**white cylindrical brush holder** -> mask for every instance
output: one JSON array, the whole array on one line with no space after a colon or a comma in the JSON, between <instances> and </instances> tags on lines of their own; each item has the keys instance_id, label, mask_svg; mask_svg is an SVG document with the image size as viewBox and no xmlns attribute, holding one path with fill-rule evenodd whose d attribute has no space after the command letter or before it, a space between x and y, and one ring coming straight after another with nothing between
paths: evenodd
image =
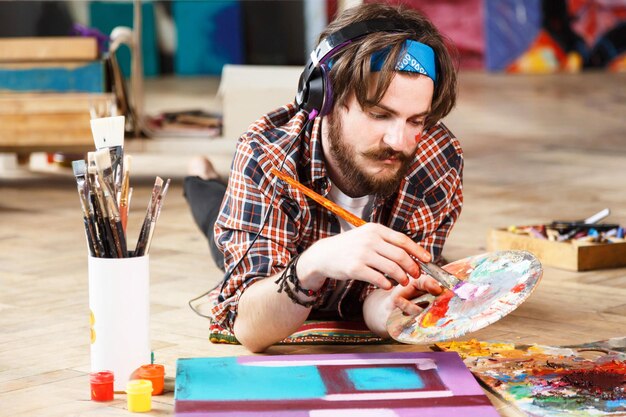
<instances>
[{"instance_id":1,"label":"white cylindrical brush holder","mask_svg":"<svg viewBox=\"0 0 626 417\"><path fill-rule=\"evenodd\" d=\"M101 258L89 257L88 267L89 283L89 299L91 331L91 372L107 370L114 372L114 391L125 391L126 384L135 370L141 366L151 362L151 354L149 332L149 256L124 258Z\"/></svg>"}]
</instances>

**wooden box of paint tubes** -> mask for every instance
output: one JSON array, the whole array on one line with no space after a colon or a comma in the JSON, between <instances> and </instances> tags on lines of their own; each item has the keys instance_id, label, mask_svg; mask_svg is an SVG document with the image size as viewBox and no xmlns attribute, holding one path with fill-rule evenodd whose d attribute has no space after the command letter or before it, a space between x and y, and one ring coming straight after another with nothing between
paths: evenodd
<instances>
[{"instance_id":1,"label":"wooden box of paint tubes","mask_svg":"<svg viewBox=\"0 0 626 417\"><path fill-rule=\"evenodd\" d=\"M624 236L624 228L616 224L588 223L582 222L553 222L546 224L527 226L512 226L505 228L491 230L488 239L488 250L525 250L531 252L546 266L551 266L573 271L585 271L626 266L626 240Z\"/></svg>"}]
</instances>

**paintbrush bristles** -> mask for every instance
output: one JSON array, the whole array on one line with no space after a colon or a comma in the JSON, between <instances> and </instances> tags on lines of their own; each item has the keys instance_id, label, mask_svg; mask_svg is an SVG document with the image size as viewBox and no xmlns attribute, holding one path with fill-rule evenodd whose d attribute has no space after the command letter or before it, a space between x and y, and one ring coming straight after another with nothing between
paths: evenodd
<instances>
[{"instance_id":1,"label":"paintbrush bristles","mask_svg":"<svg viewBox=\"0 0 626 417\"><path fill-rule=\"evenodd\" d=\"M96 166L99 171L103 171L107 169L111 169L111 162L110 155L108 150L102 149L103 150L99 150L94 153L94 158Z\"/></svg>"},{"instance_id":2,"label":"paintbrush bristles","mask_svg":"<svg viewBox=\"0 0 626 417\"><path fill-rule=\"evenodd\" d=\"M110 148L124 145L124 136L125 116L114 116L112 117L107 117L92 119L90 122L94 142L96 149Z\"/></svg>"}]
</instances>

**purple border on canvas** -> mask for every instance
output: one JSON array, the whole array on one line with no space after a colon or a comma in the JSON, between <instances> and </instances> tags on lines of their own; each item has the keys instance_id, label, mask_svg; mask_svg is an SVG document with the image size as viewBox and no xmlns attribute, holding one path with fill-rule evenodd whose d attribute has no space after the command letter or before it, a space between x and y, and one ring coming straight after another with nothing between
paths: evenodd
<instances>
[{"instance_id":1,"label":"purple border on canvas","mask_svg":"<svg viewBox=\"0 0 626 417\"><path fill-rule=\"evenodd\" d=\"M432 359L436 361L440 377L442 381L452 392L455 396L474 395L483 395L483 391L466 367L462 360L456 352L396 352L392 353L343 354L303 355L261 356L242 356L237 358L239 363L243 364L253 362L299 361L306 360L335 360L339 358L348 360L355 359L371 359L383 357L394 359L413 359L417 358Z\"/></svg>"}]
</instances>

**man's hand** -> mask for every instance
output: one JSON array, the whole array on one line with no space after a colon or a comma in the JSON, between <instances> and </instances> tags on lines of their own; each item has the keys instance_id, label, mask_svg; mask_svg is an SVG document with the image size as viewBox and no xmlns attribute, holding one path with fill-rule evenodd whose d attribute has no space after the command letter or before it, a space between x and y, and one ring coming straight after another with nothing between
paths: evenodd
<instances>
[{"instance_id":1,"label":"man's hand","mask_svg":"<svg viewBox=\"0 0 626 417\"><path fill-rule=\"evenodd\" d=\"M399 286L390 290L377 289L370 294L366 299L363 306L363 313L365 321L369 329L380 336L386 338L390 336L386 328L386 323L389 316L395 308L398 308L408 315L417 315L422 311L422 307L415 304L411 300L427 292L434 295L439 295L443 290L437 281L431 277L426 275L422 275L418 278L410 278L407 286Z\"/></svg>"},{"instance_id":2,"label":"man's hand","mask_svg":"<svg viewBox=\"0 0 626 417\"><path fill-rule=\"evenodd\" d=\"M302 254L297 266L297 274L304 288L318 289L327 277L339 280L356 279L370 283L382 289L388 290L393 287L393 281L405 286L410 284L408 275L414 276L420 276L421 272L419 266L412 256L424 262L430 262L431 254L407 236L377 223L369 223L362 226L341 234L318 241Z\"/></svg>"}]
</instances>

